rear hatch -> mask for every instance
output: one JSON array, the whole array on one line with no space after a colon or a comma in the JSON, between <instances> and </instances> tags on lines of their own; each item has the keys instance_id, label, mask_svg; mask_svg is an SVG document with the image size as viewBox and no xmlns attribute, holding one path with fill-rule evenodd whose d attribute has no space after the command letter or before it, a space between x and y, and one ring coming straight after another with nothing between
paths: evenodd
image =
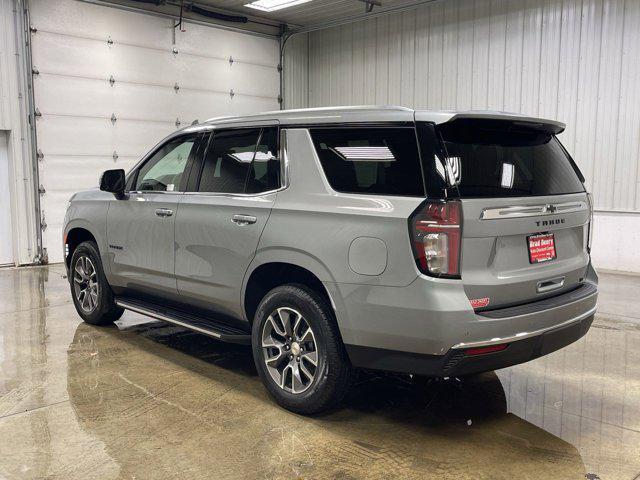
<instances>
[{"instance_id":1,"label":"rear hatch","mask_svg":"<svg viewBox=\"0 0 640 480\"><path fill-rule=\"evenodd\" d=\"M584 280L589 260L587 237L590 217L590 205L581 174L555 135L562 129L555 123L538 123L508 120L461 118L437 126L444 150L445 163L455 194L462 204L462 254L460 271L466 294L477 311L521 304L562 293L577 288Z\"/></svg>"}]
</instances>

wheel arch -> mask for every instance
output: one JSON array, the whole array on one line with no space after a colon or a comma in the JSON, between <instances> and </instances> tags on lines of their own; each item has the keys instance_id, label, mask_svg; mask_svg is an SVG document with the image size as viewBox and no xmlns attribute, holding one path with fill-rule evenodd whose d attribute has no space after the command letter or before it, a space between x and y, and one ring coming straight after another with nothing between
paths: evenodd
<instances>
[{"instance_id":1,"label":"wheel arch","mask_svg":"<svg viewBox=\"0 0 640 480\"><path fill-rule=\"evenodd\" d=\"M67 268L69 268L71 259L76 248L82 243L86 241L92 241L96 243L99 252L102 258L102 253L100 250L100 244L98 238L90 228L86 225L81 223L73 225L69 225L64 235L65 261Z\"/></svg>"},{"instance_id":2,"label":"wheel arch","mask_svg":"<svg viewBox=\"0 0 640 480\"><path fill-rule=\"evenodd\" d=\"M243 284L241 301L244 315L248 322L252 325L257 306L266 293L277 286L289 283L297 283L309 287L321 295L336 314L336 306L332 297L323 282L334 282L333 278L328 270L321 262L309 255L298 251L269 251L267 255L257 255L247 271Z\"/></svg>"}]
</instances>

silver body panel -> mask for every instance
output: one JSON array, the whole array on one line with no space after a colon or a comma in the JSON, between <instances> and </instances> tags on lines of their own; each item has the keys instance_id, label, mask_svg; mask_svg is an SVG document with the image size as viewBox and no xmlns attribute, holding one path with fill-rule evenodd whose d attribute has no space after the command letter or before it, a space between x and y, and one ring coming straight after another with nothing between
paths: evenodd
<instances>
[{"instance_id":1,"label":"silver body panel","mask_svg":"<svg viewBox=\"0 0 640 480\"><path fill-rule=\"evenodd\" d=\"M175 227L175 275L179 295L185 301L229 316L242 318L243 313L240 307L242 282L248 267L254 257L262 233L271 213L277 193L251 196L188 194L182 195ZM245 221L233 219L241 216L246 217Z\"/></svg>"},{"instance_id":2,"label":"silver body panel","mask_svg":"<svg viewBox=\"0 0 640 480\"><path fill-rule=\"evenodd\" d=\"M448 350L468 345L490 345L497 338L518 338L558 327L594 311L597 294L555 310L498 319L484 317L471 308L470 299L491 296L492 305L504 306L532 301L575 288L581 282L598 283L584 244L589 215L585 193L549 197L464 199L463 208L462 280L430 278L417 269L408 235L408 219L425 198L347 194L334 192L325 177L306 127L313 124L430 121L439 124L461 116L479 118L505 118L505 114L490 112L417 112L402 108L361 107L275 112L252 116L210 120L206 124L182 130L189 131L280 123L286 134L286 151L281 154L286 172L281 189L261 195L169 194L132 194L123 201L96 190L78 193L72 198L65 222L65 236L72 228L84 228L96 237L109 283L116 287L149 289L188 304L216 311L250 324L243 305L248 281L258 266L278 261L307 269L323 283L330 298L343 340L346 344L432 355L444 355ZM556 234L558 260L534 266L523 262L520 252L527 235L542 231ZM560 132L565 126L558 122L509 115L525 122L547 122ZM539 227L532 222L561 217L562 223ZM158 207L175 211L171 217L156 216ZM547 279L554 288L545 292ZM549 212L548 204L560 207Z\"/></svg>"}]
</instances>

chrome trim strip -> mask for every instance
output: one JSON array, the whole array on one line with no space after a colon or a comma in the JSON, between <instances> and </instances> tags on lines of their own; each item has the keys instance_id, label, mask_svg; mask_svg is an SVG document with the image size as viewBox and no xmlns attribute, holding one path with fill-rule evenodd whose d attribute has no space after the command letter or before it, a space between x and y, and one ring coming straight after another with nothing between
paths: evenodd
<instances>
[{"instance_id":1,"label":"chrome trim strip","mask_svg":"<svg viewBox=\"0 0 640 480\"><path fill-rule=\"evenodd\" d=\"M509 343L541 335L549 331L564 327L576 322L581 321L595 313L597 307L595 306L590 310L559 324L550 327L529 332L521 332L511 336L498 338L498 337L487 340L464 343L459 343L453 346L452 349L463 349L480 347L496 345L496 344Z\"/></svg>"},{"instance_id":2,"label":"chrome trim strip","mask_svg":"<svg viewBox=\"0 0 640 480\"><path fill-rule=\"evenodd\" d=\"M574 201L572 202L554 204L552 203L540 205L512 206L504 207L488 208L483 210L480 216L480 220L492 220L508 218L515 218L550 215L569 213L589 210L586 201Z\"/></svg>"},{"instance_id":3,"label":"chrome trim strip","mask_svg":"<svg viewBox=\"0 0 640 480\"><path fill-rule=\"evenodd\" d=\"M190 325L158 313L140 307L134 306L122 300L116 300L115 304L122 308L138 313L160 320L180 326L215 338L220 339L222 335L214 331L201 328Z\"/></svg>"}]
</instances>

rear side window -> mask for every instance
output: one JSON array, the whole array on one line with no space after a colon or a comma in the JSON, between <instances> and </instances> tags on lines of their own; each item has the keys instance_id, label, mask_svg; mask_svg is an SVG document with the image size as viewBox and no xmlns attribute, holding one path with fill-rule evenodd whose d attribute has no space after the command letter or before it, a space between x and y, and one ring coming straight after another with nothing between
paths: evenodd
<instances>
[{"instance_id":1,"label":"rear side window","mask_svg":"<svg viewBox=\"0 0 640 480\"><path fill-rule=\"evenodd\" d=\"M243 129L214 132L203 164L199 188L199 192L232 193L245 193L245 183L251 167L260 133L260 128L256 129Z\"/></svg>"},{"instance_id":2,"label":"rear side window","mask_svg":"<svg viewBox=\"0 0 640 480\"><path fill-rule=\"evenodd\" d=\"M553 134L512 122L459 120L450 124L444 124L437 127L442 138L446 156L445 161L454 173L460 196L468 197L542 196L584 192L584 187L578 176L570 158Z\"/></svg>"},{"instance_id":3,"label":"rear side window","mask_svg":"<svg viewBox=\"0 0 640 480\"><path fill-rule=\"evenodd\" d=\"M248 174L246 186L246 193L252 194L265 192L277 189L279 186L280 163L277 157L278 149L277 143L278 137L278 129L274 127L263 128L261 137L256 149L255 156Z\"/></svg>"},{"instance_id":4,"label":"rear side window","mask_svg":"<svg viewBox=\"0 0 640 480\"><path fill-rule=\"evenodd\" d=\"M332 188L337 191L348 193L377 194L413 196L425 195L415 130L409 127L385 128L373 128L319 128L310 130L311 135L324 172Z\"/></svg>"}]
</instances>

